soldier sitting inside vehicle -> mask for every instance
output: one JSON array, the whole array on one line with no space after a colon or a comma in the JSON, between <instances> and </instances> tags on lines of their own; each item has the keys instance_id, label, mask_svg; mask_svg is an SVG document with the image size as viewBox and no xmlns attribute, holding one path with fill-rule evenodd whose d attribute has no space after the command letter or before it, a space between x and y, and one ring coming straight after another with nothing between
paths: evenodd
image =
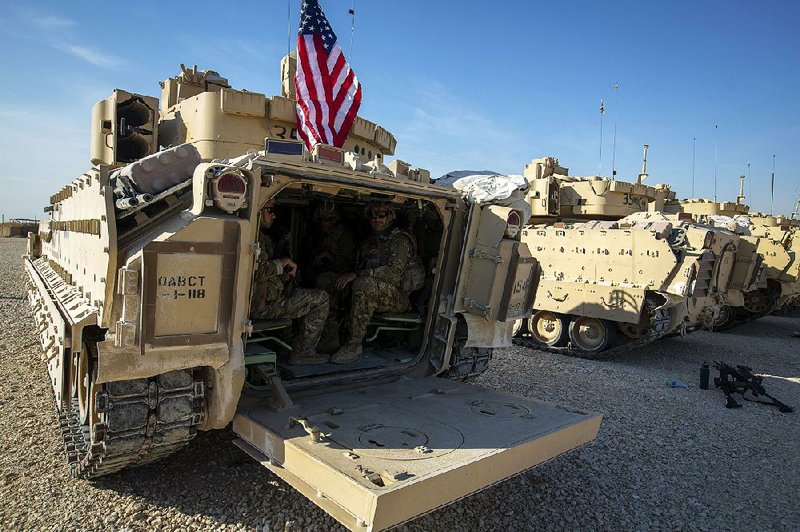
<instances>
[{"instance_id":1,"label":"soldier sitting inside vehicle","mask_svg":"<svg viewBox=\"0 0 800 532\"><path fill-rule=\"evenodd\" d=\"M292 365L304 365L326 363L329 357L315 352L328 314L329 298L324 290L296 288L292 280L297 272L297 265L290 257L278 257L273 239L268 233L276 218L276 210L273 202L269 202L261 208L261 224L259 238L260 253L254 278L255 286L251 303L251 318L258 319L290 318L296 320L291 354L288 361Z\"/></svg>"},{"instance_id":2,"label":"soldier sitting inside vehicle","mask_svg":"<svg viewBox=\"0 0 800 532\"><path fill-rule=\"evenodd\" d=\"M324 290L328 293L330 300L328 318L319 347L320 352L333 353L339 348L339 331L342 321L345 291L336 290L335 286L339 277L353 268L355 256L355 240L351 231L341 223L340 210L332 202L322 202L315 208L314 219L317 224L317 231L312 235L311 244L314 254L311 263L316 288Z\"/></svg>"},{"instance_id":3,"label":"soldier sitting inside vehicle","mask_svg":"<svg viewBox=\"0 0 800 532\"><path fill-rule=\"evenodd\" d=\"M348 364L360 358L362 351L362 343L374 312L404 312L409 309L409 293L421 287L420 279L424 282L424 270L420 275L421 264L416 257L416 244L411 234L395 226L396 210L390 203L380 203L369 206L365 211L373 233L360 246L357 254L356 271L343 274L336 280L335 289L343 292L350 286L352 290L352 303L348 319L349 335L342 347L332 356L331 361L338 364Z\"/></svg>"}]
</instances>

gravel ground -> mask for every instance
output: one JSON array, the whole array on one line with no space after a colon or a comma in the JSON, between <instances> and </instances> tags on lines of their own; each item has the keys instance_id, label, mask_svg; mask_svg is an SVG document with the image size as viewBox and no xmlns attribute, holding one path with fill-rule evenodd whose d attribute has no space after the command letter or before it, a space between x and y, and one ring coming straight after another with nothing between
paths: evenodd
<instances>
[{"instance_id":1,"label":"gravel ground","mask_svg":"<svg viewBox=\"0 0 800 532\"><path fill-rule=\"evenodd\" d=\"M696 333L687 338L666 339L648 347L601 362L572 359L524 348L498 349L491 368L476 384L605 414L598 439L585 447L399 528L403 530L642 529L800 529L800 412L782 415L773 407L750 403L737 410L725 410L721 391L697 389L700 363L706 359L748 364L767 376L766 389L790 405L800 408L800 339L791 336L800 326L799 316L772 316L743 326L728 334ZM0 525L4 529L115 529L328 530L340 528L333 519L231 444L232 432L202 433L185 449L164 462L125 472L94 484L69 478L62 452L56 420L21 276L24 240L0 238L0 319L3 323L0 374ZM690 383L690 389L670 389L664 383L676 379Z\"/></svg>"}]
</instances>

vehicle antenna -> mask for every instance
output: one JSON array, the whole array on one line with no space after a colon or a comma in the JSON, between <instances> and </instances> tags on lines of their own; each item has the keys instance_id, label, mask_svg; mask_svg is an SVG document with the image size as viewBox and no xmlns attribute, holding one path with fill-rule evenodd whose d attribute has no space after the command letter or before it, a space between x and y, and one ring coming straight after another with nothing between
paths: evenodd
<instances>
[{"instance_id":1,"label":"vehicle antenna","mask_svg":"<svg viewBox=\"0 0 800 532\"><path fill-rule=\"evenodd\" d=\"M602 152L603 130L603 119L605 112L605 106L604 101L605 100L601 99L600 106L600 135L599 158L598 175L602 175Z\"/></svg>"},{"instance_id":2,"label":"vehicle antenna","mask_svg":"<svg viewBox=\"0 0 800 532\"><path fill-rule=\"evenodd\" d=\"M612 154L612 180L615 180L616 176L615 155L616 147L617 125L618 114L619 106L619 100L618 95L619 83L615 82L614 86L615 98L615 105L614 126L613 131Z\"/></svg>"},{"instance_id":3,"label":"vehicle antenna","mask_svg":"<svg viewBox=\"0 0 800 532\"><path fill-rule=\"evenodd\" d=\"M697 137L692 137L692 197L694 197L694 167L695 157L697 145Z\"/></svg>"},{"instance_id":4,"label":"vehicle antenna","mask_svg":"<svg viewBox=\"0 0 800 532\"><path fill-rule=\"evenodd\" d=\"M717 173L718 151L718 125L715 125L715 146L714 169L714 202L718 201L717 200Z\"/></svg>"},{"instance_id":5,"label":"vehicle antenna","mask_svg":"<svg viewBox=\"0 0 800 532\"><path fill-rule=\"evenodd\" d=\"M352 0L352 8L347 11L351 16L351 32L350 49L350 53L349 58L352 65L353 61L353 47L355 27L355 0Z\"/></svg>"},{"instance_id":6,"label":"vehicle antenna","mask_svg":"<svg viewBox=\"0 0 800 532\"><path fill-rule=\"evenodd\" d=\"M776 155L773 155L773 161L771 179L771 205L770 214L773 215L774 213L774 194L775 172L775 163Z\"/></svg>"}]
</instances>

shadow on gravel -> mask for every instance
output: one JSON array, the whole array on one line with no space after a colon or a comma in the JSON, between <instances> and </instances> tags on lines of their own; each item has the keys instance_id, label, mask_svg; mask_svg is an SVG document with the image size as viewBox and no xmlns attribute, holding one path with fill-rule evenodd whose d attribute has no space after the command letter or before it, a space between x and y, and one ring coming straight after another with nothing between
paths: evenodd
<instances>
[{"instance_id":1,"label":"shadow on gravel","mask_svg":"<svg viewBox=\"0 0 800 532\"><path fill-rule=\"evenodd\" d=\"M725 335L760 336L768 336L772 338L792 338L794 333L800 330L800 313L795 313L791 314L777 314L748 322L719 333Z\"/></svg>"},{"instance_id":2,"label":"shadow on gravel","mask_svg":"<svg viewBox=\"0 0 800 532\"><path fill-rule=\"evenodd\" d=\"M123 496L132 497L158 508L175 510L194 520L210 525L240 525L283 530L285 522L312 518L315 523L325 523L325 529L335 528L335 522L303 496L232 444L236 437L229 428L225 430L200 433L186 448L154 464L132 469L94 482L95 488L112 490ZM146 508L138 518L144 526L148 515Z\"/></svg>"}]
</instances>

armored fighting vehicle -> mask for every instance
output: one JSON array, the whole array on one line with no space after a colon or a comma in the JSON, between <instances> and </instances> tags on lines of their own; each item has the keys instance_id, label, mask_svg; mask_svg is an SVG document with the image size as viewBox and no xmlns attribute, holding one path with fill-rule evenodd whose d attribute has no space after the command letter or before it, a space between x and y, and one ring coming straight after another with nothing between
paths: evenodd
<instances>
[{"instance_id":1,"label":"armored fighting vehicle","mask_svg":"<svg viewBox=\"0 0 800 532\"><path fill-rule=\"evenodd\" d=\"M794 231L788 224L778 224L776 218L758 213L750 214L748 206L741 202L716 202L704 199L678 200L672 199L667 202L665 209L669 212L684 214L699 222L728 227L740 235L740 245L733 285L741 294L738 298L731 298L716 326L720 328L760 317L791 302L797 286L798 264L793 247L798 245L793 237ZM740 186L740 199L742 194Z\"/></svg>"},{"instance_id":2,"label":"armored fighting vehicle","mask_svg":"<svg viewBox=\"0 0 800 532\"><path fill-rule=\"evenodd\" d=\"M595 357L610 348L630 348L652 341L673 331L684 332L711 325L718 314L729 287L738 237L723 230L702 226L663 215L664 203L673 194L666 185L648 186L642 183L646 175L646 146L643 167L635 183L596 177L573 177L551 157L534 160L524 168L531 185L527 195L533 213L529 225L524 228L522 238L540 262L541 277L531 319L518 328L518 335L531 337L538 345L583 357Z\"/></svg>"},{"instance_id":3,"label":"armored fighting vehicle","mask_svg":"<svg viewBox=\"0 0 800 532\"><path fill-rule=\"evenodd\" d=\"M769 242L769 247L765 256L766 274L767 280L766 293L763 299L770 309L775 309L794 304L798 288L798 280L800 280L800 242L798 236L798 228L789 223L780 223L777 217L761 213L750 214L751 232Z\"/></svg>"},{"instance_id":4,"label":"armored fighting vehicle","mask_svg":"<svg viewBox=\"0 0 800 532\"><path fill-rule=\"evenodd\" d=\"M197 432L233 426L238 446L352 530L381 530L447 504L596 438L601 416L463 384L486 369L494 347L510 345L512 323L529 315L539 264L518 233L519 212L489 203L468 202L459 192L430 184L427 171L397 160L383 164L396 147L393 135L374 123L358 118L343 149L319 145L310 154L296 137L291 85L293 58L283 62L284 95L271 97L233 88L217 72L188 69L162 83L162 99L116 90L92 111L92 167L52 196L39 234L30 236L25 266L29 280L29 291L72 473L90 479L163 458L189 442ZM300 324L289 319L255 319L250 310L258 257L261 208L270 202L282 224L280 242L292 257L308 256L314 209L320 204L334 206L355 234L365 235L364 208L376 202L393 204L401 224L416 238L416 253L425 271L424 287L410 293L410 312L373 315L361 358L349 364L289 365L290 343ZM309 266L298 258L298 286L314 285L303 273Z\"/></svg>"}]
</instances>

